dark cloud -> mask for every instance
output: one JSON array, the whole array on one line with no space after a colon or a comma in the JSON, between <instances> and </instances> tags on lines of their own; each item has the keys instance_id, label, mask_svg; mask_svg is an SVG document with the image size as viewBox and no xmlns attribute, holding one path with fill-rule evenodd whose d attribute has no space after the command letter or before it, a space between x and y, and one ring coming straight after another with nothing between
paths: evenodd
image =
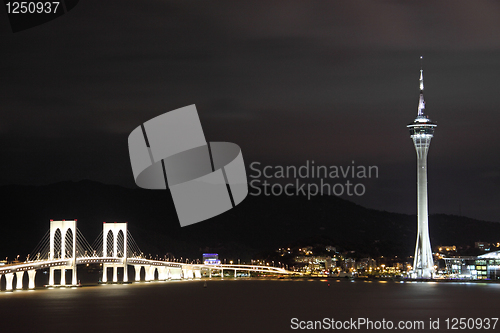
<instances>
[{"instance_id":1,"label":"dark cloud","mask_svg":"<svg viewBox=\"0 0 500 333\"><path fill-rule=\"evenodd\" d=\"M143 122L164 112L193 103L197 105L207 139L236 142L243 148L245 162L259 161L275 165L302 164L307 160L336 165L347 164L354 160L360 164L380 166L380 178L367 183L367 194L357 201L369 207L407 213L415 212L415 153L405 126L417 115L419 55L424 54L427 112L439 125L429 153L430 212L461 213L474 217L500 221L498 202L500 136L496 128L499 121L500 95L497 91L500 78L500 4L495 1L360 1L338 2L310 1L263 2L231 1L204 2L186 1L84 1L67 14L42 26L14 34L1 34L0 132L2 156L0 183L42 184L60 180L89 178L104 182L134 186L128 160L127 139L129 132Z\"/></svg>"}]
</instances>

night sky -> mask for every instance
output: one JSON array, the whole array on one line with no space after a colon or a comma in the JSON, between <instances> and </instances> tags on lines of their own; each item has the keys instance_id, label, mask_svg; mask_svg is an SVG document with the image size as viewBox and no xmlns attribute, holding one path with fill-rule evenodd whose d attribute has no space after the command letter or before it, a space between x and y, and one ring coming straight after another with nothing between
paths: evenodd
<instances>
[{"instance_id":1,"label":"night sky","mask_svg":"<svg viewBox=\"0 0 500 333\"><path fill-rule=\"evenodd\" d=\"M438 125L429 153L429 212L453 214L500 222L500 133L500 1L183 1L96 1L84 0L62 17L37 27L17 33L10 32L5 17L0 15L0 139L0 184L44 185L60 181L89 179L105 183L135 187L129 160L127 141L129 133L141 123L165 112L196 103L207 141L232 141L241 147L247 168L254 161L272 165L303 165L307 160L324 165L377 165L380 177L366 182L366 195L350 199L367 207L396 212L416 214L416 154L406 126L418 113L420 55L424 56L426 112Z\"/></svg>"}]
</instances>

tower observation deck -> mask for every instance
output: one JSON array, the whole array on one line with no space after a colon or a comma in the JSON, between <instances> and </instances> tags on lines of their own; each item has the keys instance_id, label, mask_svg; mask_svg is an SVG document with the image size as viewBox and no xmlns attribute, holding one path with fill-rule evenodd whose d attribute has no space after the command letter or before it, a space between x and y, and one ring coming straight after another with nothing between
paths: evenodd
<instances>
[{"instance_id":1,"label":"tower observation deck","mask_svg":"<svg viewBox=\"0 0 500 333\"><path fill-rule=\"evenodd\" d=\"M427 157L428 151L435 128L438 126L430 120L427 115L424 114L425 104L423 93L424 89L423 78L423 70L421 67L420 74L420 94L417 117L415 118L414 122L407 125L416 150L417 158L417 228L417 237L412 274L412 278L432 278L434 270L434 266L430 242L428 224L427 176Z\"/></svg>"}]
</instances>

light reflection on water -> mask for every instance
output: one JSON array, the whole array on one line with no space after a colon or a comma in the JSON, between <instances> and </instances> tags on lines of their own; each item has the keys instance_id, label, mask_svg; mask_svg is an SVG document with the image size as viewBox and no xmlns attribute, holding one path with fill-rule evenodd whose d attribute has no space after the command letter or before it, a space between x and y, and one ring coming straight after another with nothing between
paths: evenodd
<instances>
[{"instance_id":1,"label":"light reflection on water","mask_svg":"<svg viewBox=\"0 0 500 333\"><path fill-rule=\"evenodd\" d=\"M330 280L214 280L207 281L207 288L203 287L204 281L182 281L103 285L75 288L40 289L33 292L0 292L0 328L17 328L25 331L68 330L72 332L142 332L146 331L163 332L190 332L194 331L215 332L292 332L289 321L294 317L304 320L321 320L326 317L341 320L364 317L374 320L426 320L440 318L442 323L448 317L482 318L498 316L498 309L491 303L500 297L500 285L485 283L438 283L432 282L402 283L389 281L385 283L374 283L370 281Z\"/></svg>"}]
</instances>

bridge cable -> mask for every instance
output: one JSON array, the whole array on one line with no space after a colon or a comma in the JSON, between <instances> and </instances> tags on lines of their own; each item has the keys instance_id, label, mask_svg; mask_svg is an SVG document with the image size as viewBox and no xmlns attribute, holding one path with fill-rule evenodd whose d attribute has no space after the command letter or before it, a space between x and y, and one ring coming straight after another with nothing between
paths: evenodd
<instances>
[{"instance_id":1,"label":"bridge cable","mask_svg":"<svg viewBox=\"0 0 500 333\"><path fill-rule=\"evenodd\" d=\"M94 250L95 256L102 257L103 255L103 246L102 242L103 236L103 231L100 232L100 233L94 241L91 247Z\"/></svg>"},{"instance_id":2,"label":"bridge cable","mask_svg":"<svg viewBox=\"0 0 500 333\"><path fill-rule=\"evenodd\" d=\"M78 251L77 257L91 257L95 251L86 239L81 231L77 228L77 253Z\"/></svg>"},{"instance_id":3,"label":"bridge cable","mask_svg":"<svg viewBox=\"0 0 500 333\"><path fill-rule=\"evenodd\" d=\"M127 229L127 257L133 257L131 256L137 257L141 256L143 254L133 237L131 233Z\"/></svg>"},{"instance_id":4,"label":"bridge cable","mask_svg":"<svg viewBox=\"0 0 500 333\"><path fill-rule=\"evenodd\" d=\"M32 260L44 260L47 255L49 251L50 245L50 230L48 230L35 247L29 254L29 259Z\"/></svg>"}]
</instances>

